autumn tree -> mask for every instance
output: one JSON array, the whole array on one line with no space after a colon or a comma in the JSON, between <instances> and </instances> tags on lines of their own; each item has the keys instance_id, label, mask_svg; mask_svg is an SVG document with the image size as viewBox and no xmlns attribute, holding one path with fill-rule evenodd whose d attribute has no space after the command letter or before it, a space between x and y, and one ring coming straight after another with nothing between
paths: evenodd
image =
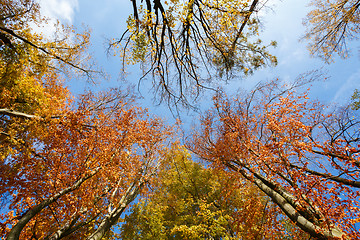
<instances>
[{"instance_id":1,"label":"autumn tree","mask_svg":"<svg viewBox=\"0 0 360 240\"><path fill-rule=\"evenodd\" d=\"M330 62L333 58L334 54L336 54L343 58L348 57L349 52L347 46L347 42L350 40L356 40L360 31L359 25L360 23L360 0L332 0L328 1L316 0L312 0L310 5L314 7L314 9L308 13L305 23L307 27L307 31L304 37L310 40L309 47L311 54L318 56L327 62Z\"/></svg>"},{"instance_id":2,"label":"autumn tree","mask_svg":"<svg viewBox=\"0 0 360 240\"><path fill-rule=\"evenodd\" d=\"M36 32L32 29L47 24L47 19L41 15L39 4L35 1L29 0L20 1L12 0L3 0L0 5L0 137L1 161L16 148L20 146L20 141L35 141L36 133L42 132L35 129L38 124L33 123L39 119L29 116L35 116L46 118L56 117L69 99L67 90L63 85L63 74L66 73L68 77L71 72L80 72L90 76L92 71L86 67L87 61L84 52L88 44L89 33L85 32L81 34L75 33L73 28L60 25L54 26L54 35L46 37L40 32Z\"/></svg>"},{"instance_id":3,"label":"autumn tree","mask_svg":"<svg viewBox=\"0 0 360 240\"><path fill-rule=\"evenodd\" d=\"M283 227L279 220L279 213L271 202L269 198L255 187L250 185L236 176L226 173L219 169L206 168L201 164L192 161L188 152L183 147L175 146L171 151L163 163L155 181L151 186L153 190L131 208L131 213L124 218L124 223L121 227L121 239L232 239L282 239L287 236L291 239L298 234L304 234L293 228L288 228L287 234L278 235L274 228L278 226Z\"/></svg>"},{"instance_id":4,"label":"autumn tree","mask_svg":"<svg viewBox=\"0 0 360 240\"><path fill-rule=\"evenodd\" d=\"M203 118L201 124L201 130L195 131L192 140L187 145L202 158L218 166L226 167L228 171L238 174L239 178L244 178L270 197L273 203L277 204L286 216L303 230L315 238L322 239L340 238L345 239L360 239L358 227L360 218L359 203L360 186L359 177L360 172L359 151L359 121L357 113L352 112L350 108L345 108L332 111L317 102L310 101L307 96L307 91L301 92L295 90L303 80L294 85L281 87L277 81L259 86L248 94L243 94L233 98L228 98L223 95L215 95L214 100L214 105Z\"/></svg>"},{"instance_id":5,"label":"autumn tree","mask_svg":"<svg viewBox=\"0 0 360 240\"><path fill-rule=\"evenodd\" d=\"M2 0L0 7L1 12L0 17L0 46L2 54L8 57L6 63L12 63L21 58L27 58L33 65L33 71L38 70L42 67L51 67L55 69L63 71L69 67L88 75L93 71L87 65L86 56L81 54L86 48L89 42L89 32L77 33L73 27L63 25L59 23L52 26L53 32L51 36L45 36L40 31L45 24L49 24L47 17L42 15L40 7L37 1L31 0ZM39 31L33 30L36 26Z\"/></svg>"},{"instance_id":6,"label":"autumn tree","mask_svg":"<svg viewBox=\"0 0 360 240\"><path fill-rule=\"evenodd\" d=\"M209 0L203 1L197 0L181 1L177 0L167 1L158 0L152 1L148 0L144 1L132 0L133 13L127 20L128 27L121 38L112 42L111 47L121 47L117 52L122 56L124 63L142 63L145 67L143 78L151 75L155 91L160 101L165 100L173 104L183 103L188 104L197 97L201 89L212 87L213 75L231 77L233 72L241 72L246 75L263 66L276 64L276 58L267 52L267 48L257 36L259 32L259 19L257 15L262 9L266 2L257 0L249 1L217 1ZM268 44L275 46L275 42Z\"/></svg>"},{"instance_id":7,"label":"autumn tree","mask_svg":"<svg viewBox=\"0 0 360 240\"><path fill-rule=\"evenodd\" d=\"M359 110L360 108L360 91L357 89L356 88L351 98L352 102L351 104L351 108L354 110Z\"/></svg>"},{"instance_id":8,"label":"autumn tree","mask_svg":"<svg viewBox=\"0 0 360 240\"><path fill-rule=\"evenodd\" d=\"M0 194L3 204L10 210L2 217L1 230L1 237L8 239L59 239L63 238L90 239L101 239L117 221L129 203L134 200L154 173L162 157L162 150L169 138L169 131L158 118L150 117L146 111L134 105L132 96L115 90L100 94L85 94L73 107L69 106L62 112L59 118L45 119L35 116L43 127L42 137L31 147L27 146L11 154L1 164L1 177Z\"/></svg>"},{"instance_id":9,"label":"autumn tree","mask_svg":"<svg viewBox=\"0 0 360 240\"><path fill-rule=\"evenodd\" d=\"M74 29L58 24L53 37L46 38L31 28L46 23L46 18L42 17L38 3L30 0L23 1L2 1L0 7L0 34L1 39L0 54L1 59L0 72L0 132L1 136L0 141L0 196L2 209L6 209L1 216L0 233L2 238L11 239L46 239L79 238L99 239L106 235L110 238L115 235L110 230L127 206L138 194L156 170L162 155L161 151L170 132L159 119L149 116L146 111L133 105L134 96L115 90L99 94L86 94L74 102L62 82L63 74L75 70L89 75L92 71L86 68L86 62L82 54L88 42L88 33L82 34L73 33Z\"/></svg>"}]
</instances>

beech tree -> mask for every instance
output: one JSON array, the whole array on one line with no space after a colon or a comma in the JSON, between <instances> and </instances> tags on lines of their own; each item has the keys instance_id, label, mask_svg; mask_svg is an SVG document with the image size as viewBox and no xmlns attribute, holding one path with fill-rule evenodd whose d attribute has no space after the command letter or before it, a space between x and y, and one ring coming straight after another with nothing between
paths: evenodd
<instances>
[{"instance_id":1,"label":"beech tree","mask_svg":"<svg viewBox=\"0 0 360 240\"><path fill-rule=\"evenodd\" d=\"M133 98L125 95L118 91L114 91L97 95L91 94L84 95L75 109L69 107L61 113L61 117L52 119L38 120L38 124L42 126L42 136L35 141L32 147L27 146L13 153L2 161L1 170L2 170L0 192L4 206L8 207L9 211L2 217L1 236L7 239L60 239L68 236L81 239L101 239L117 221L129 203L133 201L154 173L162 157L162 152L170 133L168 129L161 123L160 119L150 117L146 111L132 105ZM25 116L27 117L40 118L36 116ZM25 141L23 145L29 144Z\"/></svg>"},{"instance_id":2,"label":"beech tree","mask_svg":"<svg viewBox=\"0 0 360 240\"><path fill-rule=\"evenodd\" d=\"M52 38L45 37L39 32L33 30L33 26L40 26L47 23L47 19L41 15L38 3L32 0L17 1L13 0L0 1L0 122L1 161L17 147L21 141L35 140L37 131L35 129L38 124L32 124L40 118L52 118L58 116L64 106L65 102L69 100L67 90L63 85L64 72L68 77L73 70L89 75L93 72L87 68L84 53L88 44L89 33L73 33L73 28L58 24ZM35 118L29 116L38 116Z\"/></svg>"},{"instance_id":3,"label":"beech tree","mask_svg":"<svg viewBox=\"0 0 360 240\"><path fill-rule=\"evenodd\" d=\"M307 237L297 228L291 228L289 223L286 233L283 224L279 219L280 214L267 196L253 186L234 175L230 176L220 169L206 168L200 163L193 162L188 152L182 146L175 146L168 154L160 169L154 182L151 186L153 190L132 207L130 214L125 217L124 222L121 226L120 239L232 239L283 239L287 237L291 239L302 234L303 239ZM283 232L277 229L279 227Z\"/></svg>"},{"instance_id":4,"label":"beech tree","mask_svg":"<svg viewBox=\"0 0 360 240\"><path fill-rule=\"evenodd\" d=\"M87 67L86 56L80 54L87 48L89 41L89 32L77 33L73 27L63 25L59 23L54 26L53 32L52 36L45 36L41 32L43 25L48 23L47 17L41 14L40 7L37 1L33 0L2 0L0 6L0 46L2 54L6 54L7 58L6 64L18 62L20 58L27 58L33 65L33 72L38 73L34 70L42 71L38 68L49 67L63 71L69 67L77 70L88 75L93 71ZM38 27L40 31L33 30L34 27ZM73 36L71 40L69 36Z\"/></svg>"},{"instance_id":5,"label":"beech tree","mask_svg":"<svg viewBox=\"0 0 360 240\"><path fill-rule=\"evenodd\" d=\"M230 77L233 72L242 72L249 75L256 69L266 65L276 65L276 58L267 52L267 45L263 45L261 40L256 38L259 32L259 19L256 14L262 10L266 2L257 0L247 1L208 0L204 1L197 0L185 1L174 0L170 1L157 0L153 1L148 0L144 1L132 0L133 13L128 20L128 28L120 38L111 43L111 47L120 47L119 53L123 59L123 63L143 63L145 67L143 78L150 75L153 80L154 88L160 101L166 100L173 104L182 103L188 104L190 100L194 100L201 89L214 87L209 83L213 81L211 77L217 75ZM275 46L275 42L268 44Z\"/></svg>"},{"instance_id":6,"label":"beech tree","mask_svg":"<svg viewBox=\"0 0 360 240\"><path fill-rule=\"evenodd\" d=\"M156 170L162 155L162 150L170 131L158 119L149 116L146 111L133 105L134 96L115 90L99 94L87 94L74 101L62 83L62 73L67 73L75 69L88 75L92 72L86 69L81 55L87 44L88 34L72 34L73 28L59 25L55 37L51 39L45 38L31 29L31 24L38 25L46 23L46 19L41 17L39 6L35 1L24 1L2 1L0 7L0 28L1 38L0 55L1 59L0 72L1 81L0 104L0 151L0 190L1 208L6 209L1 216L0 229L1 239L47 239L78 238L100 239L105 235L112 237L111 228L131 201L133 201Z\"/></svg>"},{"instance_id":7,"label":"beech tree","mask_svg":"<svg viewBox=\"0 0 360 240\"><path fill-rule=\"evenodd\" d=\"M206 113L201 122L201 130L194 132L193 137L188 146L202 158L218 166L226 167L228 171L238 174L239 178L244 178L265 193L283 212L288 218L311 236L320 239L356 239L360 237L357 225L360 219L359 202L360 187L359 176L359 122L358 115L352 112L350 108L339 109L331 113L321 103L309 101L306 91L302 93L294 91L296 85L281 87L277 81L259 86L248 94L243 94L231 99L219 94L214 97L214 106Z\"/></svg>"},{"instance_id":8,"label":"beech tree","mask_svg":"<svg viewBox=\"0 0 360 240\"><path fill-rule=\"evenodd\" d=\"M328 1L316 0L312 0L311 4L314 8L307 16L305 20L305 24L308 28L304 37L310 40L309 48L311 53L323 59L327 62L329 62L333 59L334 53L344 58L348 57L349 52L347 46L347 41L358 39L358 35L360 31L359 25L360 21L360 0L332 0Z\"/></svg>"}]
</instances>

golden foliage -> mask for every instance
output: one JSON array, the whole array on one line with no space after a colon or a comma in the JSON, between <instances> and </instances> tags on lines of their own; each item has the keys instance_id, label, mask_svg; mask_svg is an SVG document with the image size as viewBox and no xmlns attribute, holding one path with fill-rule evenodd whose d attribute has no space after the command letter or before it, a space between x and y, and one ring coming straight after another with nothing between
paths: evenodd
<instances>
[{"instance_id":1,"label":"golden foliage","mask_svg":"<svg viewBox=\"0 0 360 240\"><path fill-rule=\"evenodd\" d=\"M349 40L353 40L358 39L358 35L360 32L359 24L360 24L360 0L329 0L325 1L321 0L312 0L311 5L315 7L307 16L305 23L308 28L304 37L310 40L309 48L311 53L323 59L327 62L331 62L333 58L334 54L336 54L343 58L347 58L349 55L346 42Z\"/></svg>"},{"instance_id":2,"label":"golden foliage","mask_svg":"<svg viewBox=\"0 0 360 240\"><path fill-rule=\"evenodd\" d=\"M160 100L166 100L173 104L181 103L188 104L190 99L195 99L201 89L211 87L212 77L216 76L231 78L235 72L247 75L259 68L268 65L276 65L277 59L268 52L268 46L276 46L274 42L266 46L256 37L259 33L259 20L255 14L263 8L263 3L257 0L249 1L208 0L204 1L195 0L183 1L165 1L157 0L153 2L147 0L142 4L137 5L139 1L133 0L134 14L129 17L127 30L119 40L114 40L111 46L119 48L116 52L123 58L123 62L129 64L143 63L144 68L144 77L149 73L154 80L154 88Z\"/></svg>"}]
</instances>

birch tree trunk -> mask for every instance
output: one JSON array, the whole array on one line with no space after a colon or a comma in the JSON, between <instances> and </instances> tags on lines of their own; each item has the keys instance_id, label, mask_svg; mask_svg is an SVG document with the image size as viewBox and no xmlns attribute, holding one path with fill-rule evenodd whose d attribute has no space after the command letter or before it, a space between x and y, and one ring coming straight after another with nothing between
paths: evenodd
<instances>
[{"instance_id":1,"label":"birch tree trunk","mask_svg":"<svg viewBox=\"0 0 360 240\"><path fill-rule=\"evenodd\" d=\"M135 180L133 183L127 190L116 207L113 209L109 211L109 212L104 218L97 229L91 236L86 239L88 240L100 240L110 229L118 220L121 215L129 204L136 198L139 193L145 182L144 181L142 177L140 180Z\"/></svg>"}]
</instances>

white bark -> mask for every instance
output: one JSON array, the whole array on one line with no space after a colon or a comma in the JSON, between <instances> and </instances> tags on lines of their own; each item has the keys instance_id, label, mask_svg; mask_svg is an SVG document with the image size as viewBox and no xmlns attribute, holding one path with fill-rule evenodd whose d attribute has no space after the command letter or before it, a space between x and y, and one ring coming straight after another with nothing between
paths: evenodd
<instances>
[{"instance_id":1,"label":"white bark","mask_svg":"<svg viewBox=\"0 0 360 240\"><path fill-rule=\"evenodd\" d=\"M340 238L340 239L345 235L338 229L333 227L324 229L316 225L310 221L300 214L288 200L286 199L289 195L285 198L280 194L268 186L262 181L260 179L254 178L254 183L278 205L287 216L303 230L310 234L310 235L319 239Z\"/></svg>"},{"instance_id":2,"label":"white bark","mask_svg":"<svg viewBox=\"0 0 360 240\"><path fill-rule=\"evenodd\" d=\"M135 180L134 182L127 190L115 208L112 209L104 218L101 222L99 226L96 230L91 236L86 239L89 240L100 240L110 229L116 223L123 212L130 203L136 198L145 182L144 182L142 178L139 180Z\"/></svg>"}]
</instances>

